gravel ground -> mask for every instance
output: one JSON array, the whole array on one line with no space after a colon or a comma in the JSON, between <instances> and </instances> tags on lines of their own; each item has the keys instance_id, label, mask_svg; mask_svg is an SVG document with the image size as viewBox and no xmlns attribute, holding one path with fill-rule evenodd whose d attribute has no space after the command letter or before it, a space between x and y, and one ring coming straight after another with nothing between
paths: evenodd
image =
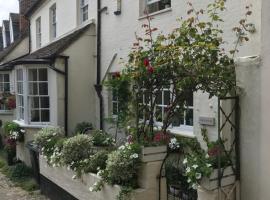
<instances>
[{"instance_id":1,"label":"gravel ground","mask_svg":"<svg viewBox=\"0 0 270 200\"><path fill-rule=\"evenodd\" d=\"M25 191L18 187L16 187L9 181L7 177L5 177L1 172L0 175L0 200L48 200L50 199L43 197L45 196L40 195L39 191L35 192L32 194L30 194L26 191Z\"/></svg>"}]
</instances>

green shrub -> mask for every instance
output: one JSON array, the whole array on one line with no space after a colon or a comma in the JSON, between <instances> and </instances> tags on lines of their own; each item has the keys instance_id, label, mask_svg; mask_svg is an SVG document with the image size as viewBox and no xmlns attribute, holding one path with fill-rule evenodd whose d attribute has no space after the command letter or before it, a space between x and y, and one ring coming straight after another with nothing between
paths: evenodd
<instances>
[{"instance_id":1,"label":"green shrub","mask_svg":"<svg viewBox=\"0 0 270 200\"><path fill-rule=\"evenodd\" d=\"M40 131L38 133L36 137L35 138L35 142L39 147L41 149L41 153L48 162L49 163L51 163L51 157L54 153L55 149L59 143L59 141L63 140L64 135L64 131L62 128L56 127L52 128L51 127L47 128L44 128Z\"/></svg>"},{"instance_id":2,"label":"green shrub","mask_svg":"<svg viewBox=\"0 0 270 200\"><path fill-rule=\"evenodd\" d=\"M63 164L67 165L67 167L79 173L81 173L82 167L82 163L83 163L85 159L89 159L92 154L93 156L93 151L92 147L93 147L91 139L91 137L87 135L78 135L68 139L64 142L62 153L62 158Z\"/></svg>"},{"instance_id":3,"label":"green shrub","mask_svg":"<svg viewBox=\"0 0 270 200\"><path fill-rule=\"evenodd\" d=\"M106 167L106 162L108 158L108 151L103 151L105 150L101 151L100 151L95 154L88 159L86 163L85 161L85 170L84 168L85 173L92 172L92 173L96 173L100 170L104 170Z\"/></svg>"},{"instance_id":4,"label":"green shrub","mask_svg":"<svg viewBox=\"0 0 270 200\"><path fill-rule=\"evenodd\" d=\"M23 163L19 163L15 165L10 167L8 172L8 176L12 179L19 179L29 177L31 177L32 173L32 169L28 167Z\"/></svg>"},{"instance_id":5,"label":"green shrub","mask_svg":"<svg viewBox=\"0 0 270 200\"><path fill-rule=\"evenodd\" d=\"M105 170L101 172L101 175L103 179L107 182L111 184L117 184L122 186L131 187L137 187L137 179L138 169L140 165L140 161L139 157L140 151L140 146L136 144L129 144L118 147L118 150L114 151L108 155L108 157L107 164Z\"/></svg>"},{"instance_id":6,"label":"green shrub","mask_svg":"<svg viewBox=\"0 0 270 200\"><path fill-rule=\"evenodd\" d=\"M24 133L25 133L24 129L21 128L17 123L11 122L6 122L4 125L4 135L7 137L16 141L18 141L22 142L24 139Z\"/></svg>"},{"instance_id":7,"label":"green shrub","mask_svg":"<svg viewBox=\"0 0 270 200\"><path fill-rule=\"evenodd\" d=\"M88 129L92 130L93 128L93 127L92 123L86 122L80 122L82 123L78 123L75 128L74 132L76 133L74 134L80 134L84 133L85 130Z\"/></svg>"},{"instance_id":8,"label":"green shrub","mask_svg":"<svg viewBox=\"0 0 270 200\"><path fill-rule=\"evenodd\" d=\"M115 140L113 139L111 135L101 130L94 130L91 135L92 139L92 142L94 146L99 146L104 147L113 146L115 144Z\"/></svg>"}]
</instances>

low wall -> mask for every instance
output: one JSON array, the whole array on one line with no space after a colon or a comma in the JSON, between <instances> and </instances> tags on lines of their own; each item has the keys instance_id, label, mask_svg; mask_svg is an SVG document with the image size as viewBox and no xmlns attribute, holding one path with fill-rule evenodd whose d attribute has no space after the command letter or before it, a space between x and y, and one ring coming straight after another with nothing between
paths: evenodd
<instances>
[{"instance_id":1,"label":"low wall","mask_svg":"<svg viewBox=\"0 0 270 200\"><path fill-rule=\"evenodd\" d=\"M22 142L17 142L16 149L17 159L18 159L24 162L26 165L31 167L31 163L29 150L26 146L26 144L30 141L34 140L35 134L41 129L35 128L24 128L25 132L24 137L24 141Z\"/></svg>"},{"instance_id":2,"label":"low wall","mask_svg":"<svg viewBox=\"0 0 270 200\"><path fill-rule=\"evenodd\" d=\"M40 174L44 177L52 182L76 198L80 200L115 200L120 191L120 187L116 185L112 186L106 184L101 191L97 192L90 192L88 187L92 187L100 178L95 174L90 173L82 176L82 177L75 180L71 178L74 176L74 172L70 171L63 167L53 167L49 166L44 158L40 155ZM134 190L131 200L145 200L147 197L147 200L157 200L159 193L159 181L158 177L162 161L158 160L160 161L146 162L143 163L139 175L139 184L141 188ZM166 187L166 179L162 177L161 182L161 196L160 200L167 200ZM140 177L143 175L145 177Z\"/></svg>"}]
</instances>

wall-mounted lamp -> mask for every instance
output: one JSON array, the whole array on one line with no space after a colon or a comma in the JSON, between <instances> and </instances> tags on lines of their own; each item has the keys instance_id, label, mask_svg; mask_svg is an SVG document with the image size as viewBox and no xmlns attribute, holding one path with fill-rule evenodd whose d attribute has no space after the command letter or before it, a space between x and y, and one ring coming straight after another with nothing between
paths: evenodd
<instances>
[{"instance_id":1,"label":"wall-mounted lamp","mask_svg":"<svg viewBox=\"0 0 270 200\"><path fill-rule=\"evenodd\" d=\"M121 0L116 0L117 5L116 6L116 11L113 13L116 15L120 15L121 13Z\"/></svg>"}]
</instances>

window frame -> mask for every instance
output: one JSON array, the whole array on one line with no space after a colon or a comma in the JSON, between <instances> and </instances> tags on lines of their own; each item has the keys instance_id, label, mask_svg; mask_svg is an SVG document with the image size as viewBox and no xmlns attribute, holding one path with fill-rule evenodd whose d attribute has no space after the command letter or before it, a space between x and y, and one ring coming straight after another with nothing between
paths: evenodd
<instances>
[{"instance_id":1,"label":"window frame","mask_svg":"<svg viewBox=\"0 0 270 200\"><path fill-rule=\"evenodd\" d=\"M41 17L38 17L36 20L36 48L40 48L42 45L42 34L41 21Z\"/></svg>"},{"instance_id":2,"label":"window frame","mask_svg":"<svg viewBox=\"0 0 270 200\"><path fill-rule=\"evenodd\" d=\"M170 2L166 3L168 4L164 3L161 2L165 0L140 0L140 16L142 17L146 15L146 13L149 15L153 15L164 12L168 10L171 10L172 6L172 4L171 0L166 0ZM149 12L149 5L154 6L155 3L157 8L157 9L152 11L150 10ZM149 1L154 1L151 3L147 2ZM167 6L165 5L169 5L169 7L165 7ZM163 8L159 8L162 6L164 6Z\"/></svg>"},{"instance_id":3,"label":"window frame","mask_svg":"<svg viewBox=\"0 0 270 200\"><path fill-rule=\"evenodd\" d=\"M49 12L50 16L50 39L53 40L57 37L57 10L56 3L52 5L49 10L50 14Z\"/></svg>"},{"instance_id":4,"label":"window frame","mask_svg":"<svg viewBox=\"0 0 270 200\"><path fill-rule=\"evenodd\" d=\"M169 130L174 133L178 133L183 131L188 132L193 132L194 122L194 94L192 94L193 101L193 105L191 106L185 106L185 109L193 110L193 125L187 125L186 120L186 110L184 112L183 116L184 124L180 124L179 126L173 126L172 124L168 127L168 131ZM158 107L162 107L162 119L163 121L164 113L164 108L165 108L169 105L164 104L164 91L170 91L170 99L173 98L171 92L173 88L171 86L170 88L166 88L163 90L162 91L162 104L157 104ZM156 117L156 113L154 116L154 126L158 127L159 129L162 128L163 124L163 122L157 121ZM145 100L145 93L143 93L143 103L140 105L143 105L150 106L150 102L147 104ZM155 114L156 112L156 107L155 109Z\"/></svg>"},{"instance_id":5,"label":"window frame","mask_svg":"<svg viewBox=\"0 0 270 200\"><path fill-rule=\"evenodd\" d=\"M16 118L19 123L26 125L46 125L46 126L51 124L51 107L52 109L51 103L49 78L49 70L46 66L42 67L38 67L18 67L16 70L16 81L15 79L16 85L16 102L18 106L17 105L16 112L17 110ZM30 98L37 95L31 95L29 91L30 91L29 83L35 81L29 81L29 71L32 69L37 69L35 70L46 69L47 71L47 81L43 81L47 83L47 95L44 95L49 98L49 108L45 109L49 111L49 121L43 122L41 120L38 122L31 121L31 110L32 112L31 102ZM18 94L18 74L17 76L18 70L22 70L23 74L23 94ZM23 106L22 108L24 109L23 118L24 119L20 118L20 104L18 96L22 96L23 102ZM42 108L39 109L42 110Z\"/></svg>"},{"instance_id":6,"label":"window frame","mask_svg":"<svg viewBox=\"0 0 270 200\"><path fill-rule=\"evenodd\" d=\"M7 92L11 93L11 74L8 72L0 72L0 93L3 93ZM11 110L9 110L3 105L1 106L0 104L0 113L3 112L8 112ZM5 91L5 84L8 84L9 90L7 91ZM9 82L8 80L8 83L6 80L5 82L5 77L3 76L7 75L8 77ZM2 88L1 86L2 84Z\"/></svg>"},{"instance_id":7,"label":"window frame","mask_svg":"<svg viewBox=\"0 0 270 200\"><path fill-rule=\"evenodd\" d=\"M79 0L79 9L80 23L82 24L89 20L89 0ZM87 18L84 18L85 17Z\"/></svg>"}]
</instances>

